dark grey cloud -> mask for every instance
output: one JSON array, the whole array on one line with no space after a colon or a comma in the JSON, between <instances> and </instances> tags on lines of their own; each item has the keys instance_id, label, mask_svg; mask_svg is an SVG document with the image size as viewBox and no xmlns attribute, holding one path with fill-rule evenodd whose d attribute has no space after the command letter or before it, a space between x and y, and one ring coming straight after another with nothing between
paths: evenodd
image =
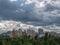
<instances>
[{"instance_id":1,"label":"dark grey cloud","mask_svg":"<svg viewBox=\"0 0 60 45\"><path fill-rule=\"evenodd\" d=\"M16 20L31 24L42 25L55 24L53 23L60 24L60 20L59 22L60 16L60 5L59 7L60 3L59 4L60 1L58 0L41 0L37 1L39 0L35 1L31 0L33 2L30 2L26 3L27 0L18 0L15 2L10 2L10 0L0 0L0 20ZM42 3L41 4L41 2L42 2ZM36 5L37 5L37 6L36 7ZM29 23L29 22L30 22L31 23Z\"/></svg>"},{"instance_id":2,"label":"dark grey cloud","mask_svg":"<svg viewBox=\"0 0 60 45\"><path fill-rule=\"evenodd\" d=\"M47 4L45 10L45 11L49 11L60 10L60 7L57 7L50 4Z\"/></svg>"}]
</instances>

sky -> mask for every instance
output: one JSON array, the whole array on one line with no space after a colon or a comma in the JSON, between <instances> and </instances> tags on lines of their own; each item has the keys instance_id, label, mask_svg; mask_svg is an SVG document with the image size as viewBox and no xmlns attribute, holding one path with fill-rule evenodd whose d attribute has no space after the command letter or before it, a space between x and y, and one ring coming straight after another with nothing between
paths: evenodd
<instances>
[{"instance_id":1,"label":"sky","mask_svg":"<svg viewBox=\"0 0 60 45\"><path fill-rule=\"evenodd\" d=\"M36 25L48 25L53 24L60 25L60 0L0 0L0 20L14 20L26 23Z\"/></svg>"}]
</instances>

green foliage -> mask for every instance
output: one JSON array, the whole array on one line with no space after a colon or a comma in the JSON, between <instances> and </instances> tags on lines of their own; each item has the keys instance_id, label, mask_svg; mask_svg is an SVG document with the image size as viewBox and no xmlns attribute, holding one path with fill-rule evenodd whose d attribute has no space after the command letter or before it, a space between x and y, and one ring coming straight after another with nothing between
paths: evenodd
<instances>
[{"instance_id":1,"label":"green foliage","mask_svg":"<svg viewBox=\"0 0 60 45\"><path fill-rule=\"evenodd\" d=\"M8 36L4 36L0 35L0 45L60 45L60 37L55 37L50 35L49 36L47 32L44 37L39 38L38 36L32 37L24 35L20 37L13 37L13 38Z\"/></svg>"}]
</instances>

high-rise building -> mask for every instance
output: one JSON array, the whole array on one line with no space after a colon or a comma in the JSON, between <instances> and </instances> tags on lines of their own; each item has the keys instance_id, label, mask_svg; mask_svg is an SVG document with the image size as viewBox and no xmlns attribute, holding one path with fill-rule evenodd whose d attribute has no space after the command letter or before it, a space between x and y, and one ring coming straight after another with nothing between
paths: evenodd
<instances>
[{"instance_id":1,"label":"high-rise building","mask_svg":"<svg viewBox=\"0 0 60 45\"><path fill-rule=\"evenodd\" d=\"M22 29L19 29L17 32L18 37L19 36L22 36Z\"/></svg>"},{"instance_id":2,"label":"high-rise building","mask_svg":"<svg viewBox=\"0 0 60 45\"><path fill-rule=\"evenodd\" d=\"M35 35L35 31L33 30L27 30L27 36L29 36L34 37Z\"/></svg>"},{"instance_id":3,"label":"high-rise building","mask_svg":"<svg viewBox=\"0 0 60 45\"><path fill-rule=\"evenodd\" d=\"M17 30L14 29L16 28L14 28L11 33L12 38L13 37L16 37L17 35Z\"/></svg>"},{"instance_id":4,"label":"high-rise building","mask_svg":"<svg viewBox=\"0 0 60 45\"><path fill-rule=\"evenodd\" d=\"M44 36L44 32L43 29L39 28L38 30L38 34L40 38L41 37Z\"/></svg>"},{"instance_id":5,"label":"high-rise building","mask_svg":"<svg viewBox=\"0 0 60 45\"><path fill-rule=\"evenodd\" d=\"M23 35L27 35L27 33L25 29L23 32Z\"/></svg>"},{"instance_id":6,"label":"high-rise building","mask_svg":"<svg viewBox=\"0 0 60 45\"><path fill-rule=\"evenodd\" d=\"M21 29L17 30L13 29L12 34L11 32L12 35L10 36L14 37L18 36L18 37L22 36L22 30Z\"/></svg>"},{"instance_id":7,"label":"high-rise building","mask_svg":"<svg viewBox=\"0 0 60 45\"><path fill-rule=\"evenodd\" d=\"M38 31L39 34L43 34L43 32L44 34L43 29L39 28Z\"/></svg>"}]
</instances>

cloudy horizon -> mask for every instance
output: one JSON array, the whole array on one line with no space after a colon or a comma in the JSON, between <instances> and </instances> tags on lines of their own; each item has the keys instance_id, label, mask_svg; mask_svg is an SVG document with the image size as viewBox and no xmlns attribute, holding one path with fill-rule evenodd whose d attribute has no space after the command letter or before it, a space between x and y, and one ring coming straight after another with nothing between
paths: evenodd
<instances>
[{"instance_id":1,"label":"cloudy horizon","mask_svg":"<svg viewBox=\"0 0 60 45\"><path fill-rule=\"evenodd\" d=\"M55 24L60 25L60 20L59 22L60 18L60 0L0 0L0 20L14 20L19 21L30 24L37 25L44 25Z\"/></svg>"}]
</instances>

